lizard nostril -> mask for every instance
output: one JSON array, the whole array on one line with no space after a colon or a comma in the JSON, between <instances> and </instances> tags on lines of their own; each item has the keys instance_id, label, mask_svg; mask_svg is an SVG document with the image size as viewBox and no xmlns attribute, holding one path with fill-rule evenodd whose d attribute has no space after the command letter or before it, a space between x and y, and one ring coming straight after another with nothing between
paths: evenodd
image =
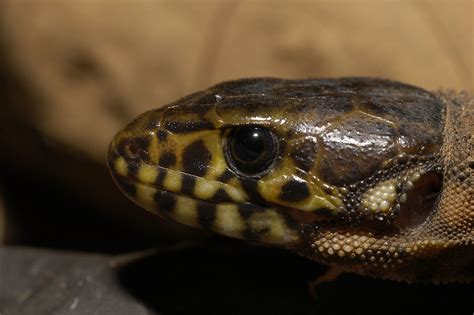
<instances>
[{"instance_id":1,"label":"lizard nostril","mask_svg":"<svg viewBox=\"0 0 474 315\"><path fill-rule=\"evenodd\" d=\"M126 153L130 156L134 156L138 155L139 150L138 146L134 143L130 143L125 147Z\"/></svg>"},{"instance_id":2,"label":"lizard nostril","mask_svg":"<svg viewBox=\"0 0 474 315\"><path fill-rule=\"evenodd\" d=\"M118 144L117 149L118 153L123 157L127 159L133 159L139 156L141 150L139 145L134 141L130 139L128 139Z\"/></svg>"}]
</instances>

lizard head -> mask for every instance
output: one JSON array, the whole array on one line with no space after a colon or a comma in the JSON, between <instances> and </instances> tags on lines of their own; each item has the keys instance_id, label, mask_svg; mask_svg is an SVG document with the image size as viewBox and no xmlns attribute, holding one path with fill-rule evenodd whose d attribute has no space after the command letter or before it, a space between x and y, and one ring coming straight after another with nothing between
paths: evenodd
<instances>
[{"instance_id":1,"label":"lizard head","mask_svg":"<svg viewBox=\"0 0 474 315\"><path fill-rule=\"evenodd\" d=\"M445 105L434 95L421 89L391 81L359 78L334 80L302 80L254 79L226 82L186 97L165 107L142 114L115 136L110 146L108 164L115 181L128 197L150 211L190 226L205 228L227 236L265 243L280 244L319 261L346 266L362 273L368 273L376 266L402 265L404 256L415 249L414 244L422 240L427 254L440 249L444 245L438 239L421 237L424 225L429 225L437 214L436 210L443 181L443 136Z\"/></svg>"}]
</instances>

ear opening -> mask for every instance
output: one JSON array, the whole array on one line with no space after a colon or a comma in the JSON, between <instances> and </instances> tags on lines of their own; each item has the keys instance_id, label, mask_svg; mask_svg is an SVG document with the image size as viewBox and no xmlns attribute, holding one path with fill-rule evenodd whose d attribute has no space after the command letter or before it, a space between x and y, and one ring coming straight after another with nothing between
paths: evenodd
<instances>
[{"instance_id":1,"label":"ear opening","mask_svg":"<svg viewBox=\"0 0 474 315\"><path fill-rule=\"evenodd\" d=\"M400 229L414 228L425 222L428 217L435 211L442 188L443 179L442 175L434 172L429 172L424 174L414 183L414 187L407 192L407 197L399 211L398 217L394 221L396 227Z\"/></svg>"}]
</instances>

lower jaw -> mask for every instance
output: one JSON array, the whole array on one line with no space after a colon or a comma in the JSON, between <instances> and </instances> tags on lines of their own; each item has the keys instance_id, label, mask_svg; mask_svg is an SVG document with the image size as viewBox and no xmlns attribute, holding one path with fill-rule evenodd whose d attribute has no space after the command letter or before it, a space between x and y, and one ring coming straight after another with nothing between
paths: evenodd
<instances>
[{"instance_id":1,"label":"lower jaw","mask_svg":"<svg viewBox=\"0 0 474 315\"><path fill-rule=\"evenodd\" d=\"M229 203L217 203L198 199L161 189L157 187L123 178L115 178L121 189L135 203L153 213L188 226L210 230L229 237L259 242L282 245L292 243L299 239L298 232L276 209L259 207L248 203L241 204ZM129 188L133 185L134 189Z\"/></svg>"}]
</instances>

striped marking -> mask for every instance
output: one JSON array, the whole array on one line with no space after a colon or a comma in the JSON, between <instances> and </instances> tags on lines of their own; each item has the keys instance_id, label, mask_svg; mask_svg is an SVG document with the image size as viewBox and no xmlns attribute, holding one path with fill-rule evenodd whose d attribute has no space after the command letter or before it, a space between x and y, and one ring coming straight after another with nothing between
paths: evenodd
<instances>
[{"instance_id":1,"label":"striped marking","mask_svg":"<svg viewBox=\"0 0 474 315\"><path fill-rule=\"evenodd\" d=\"M215 221L213 228L218 232L226 236L238 238L243 239L243 232L245 229L245 222L239 213L237 205L231 204L221 204L217 206Z\"/></svg>"},{"instance_id":2,"label":"striped marking","mask_svg":"<svg viewBox=\"0 0 474 315\"><path fill-rule=\"evenodd\" d=\"M158 208L158 212L166 215L173 211L175 207L175 205L177 201L177 196L174 194L166 191L158 190L155 192L154 199Z\"/></svg>"},{"instance_id":3,"label":"striped marking","mask_svg":"<svg viewBox=\"0 0 474 315\"><path fill-rule=\"evenodd\" d=\"M198 210L197 208L198 216L198 222L200 226L206 229L212 229L213 224L216 217L216 213L217 205L213 203L203 202L202 201L198 203Z\"/></svg>"}]
</instances>

